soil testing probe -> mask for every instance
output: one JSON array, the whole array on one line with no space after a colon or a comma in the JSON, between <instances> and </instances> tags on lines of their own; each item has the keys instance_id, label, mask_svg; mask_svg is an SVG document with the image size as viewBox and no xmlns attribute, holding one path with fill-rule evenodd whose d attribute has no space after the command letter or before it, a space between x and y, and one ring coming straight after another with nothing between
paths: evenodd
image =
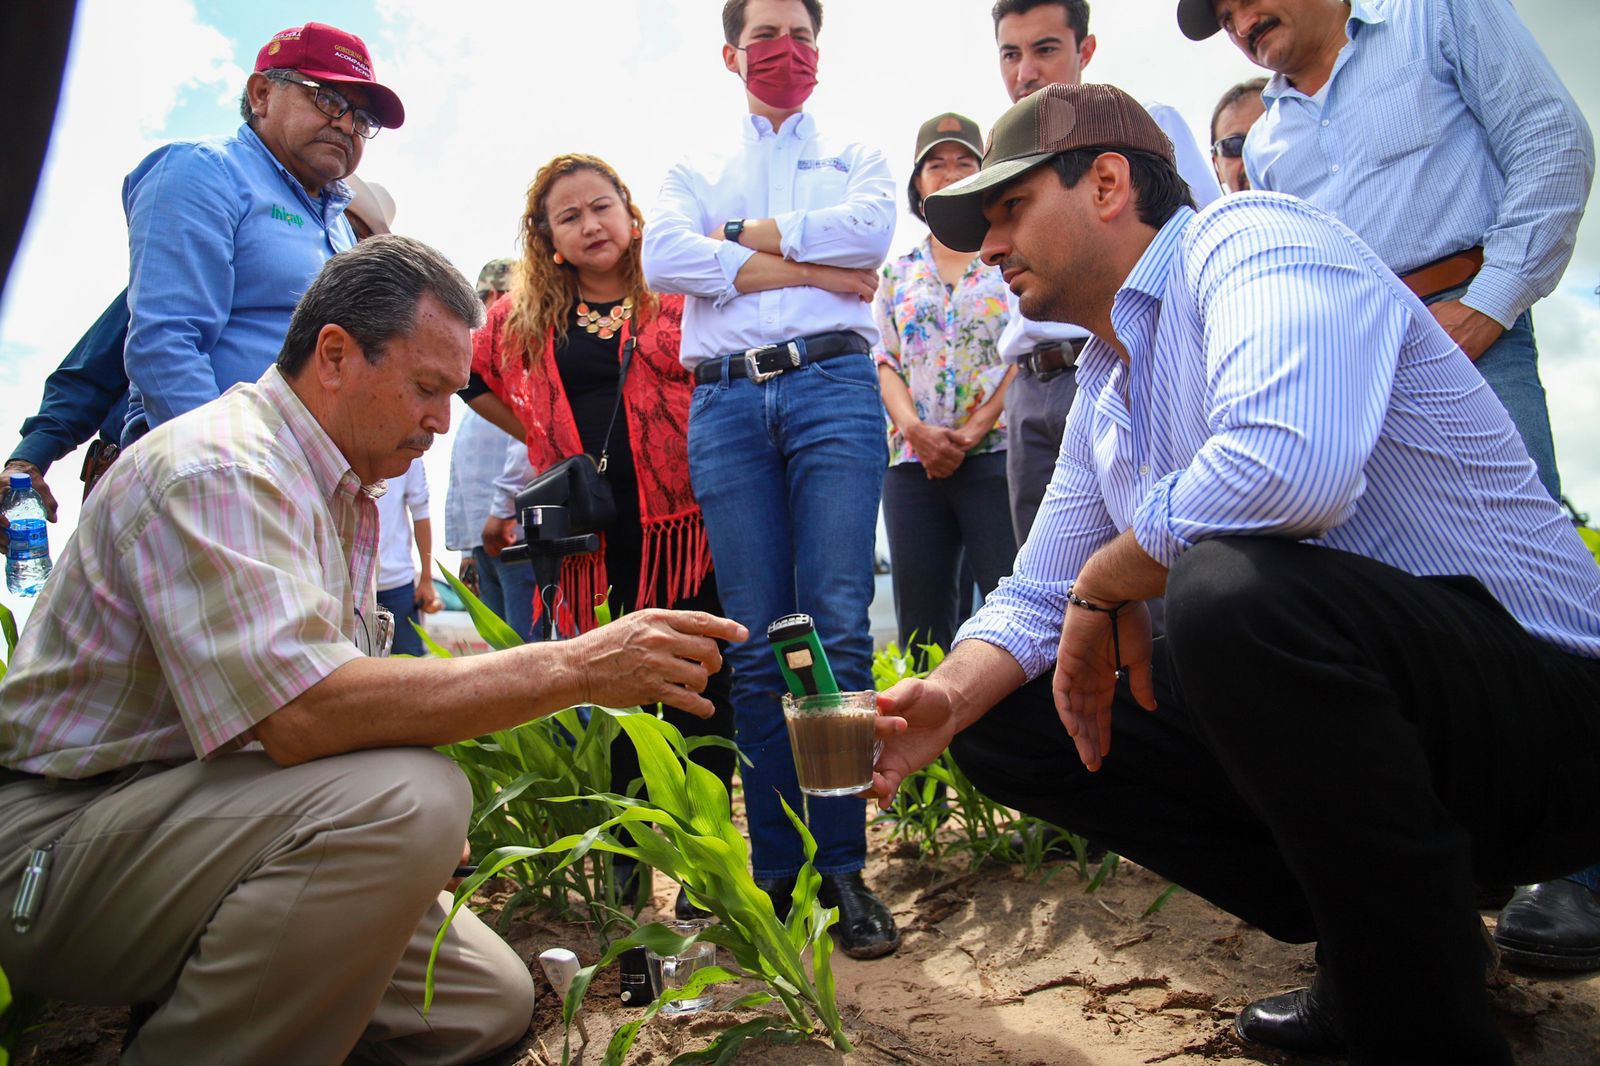
<instances>
[{"instance_id":1,"label":"soil testing probe","mask_svg":"<svg viewBox=\"0 0 1600 1066\"><path fill-rule=\"evenodd\" d=\"M817 635L812 617L803 613L796 613L779 618L768 626L767 635L790 693L795 696L836 694L840 691Z\"/></svg>"}]
</instances>

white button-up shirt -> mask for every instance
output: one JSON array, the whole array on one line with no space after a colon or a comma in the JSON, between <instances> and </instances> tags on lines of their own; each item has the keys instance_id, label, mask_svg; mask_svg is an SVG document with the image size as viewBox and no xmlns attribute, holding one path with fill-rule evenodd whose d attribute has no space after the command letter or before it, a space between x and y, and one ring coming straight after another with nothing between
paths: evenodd
<instances>
[{"instance_id":1,"label":"white button-up shirt","mask_svg":"<svg viewBox=\"0 0 1600 1066\"><path fill-rule=\"evenodd\" d=\"M1196 143L1189 128L1177 110L1168 105L1154 102L1143 102L1144 107L1173 144L1176 164L1179 174L1188 183L1196 208L1203 208L1221 195L1221 190L1207 155ZM1045 343L1062 343L1087 337L1087 332L1075 324L1026 319L1021 313L1015 293L1010 295L1010 318L999 342L1000 357L1008 364L1016 364L1025 354Z\"/></svg>"},{"instance_id":2,"label":"white button-up shirt","mask_svg":"<svg viewBox=\"0 0 1600 1066\"><path fill-rule=\"evenodd\" d=\"M772 218L780 230L783 257L798 262L875 270L887 257L895 226L894 181L880 151L822 137L812 116L799 112L775 131L765 118L752 115L743 120L741 144L733 152L679 163L669 172L643 237L643 263L648 283L659 291L687 294L681 349L681 363L691 369L708 358L824 331L853 330L873 344L878 338L871 305L854 296L808 287L791 287L749 294L738 292L733 281L754 250L707 235L730 220Z\"/></svg>"}]
</instances>

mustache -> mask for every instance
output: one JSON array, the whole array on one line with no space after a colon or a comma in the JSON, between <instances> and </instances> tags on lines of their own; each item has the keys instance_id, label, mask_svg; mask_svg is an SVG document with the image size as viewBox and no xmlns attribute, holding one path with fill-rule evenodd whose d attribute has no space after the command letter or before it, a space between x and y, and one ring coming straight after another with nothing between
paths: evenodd
<instances>
[{"instance_id":1,"label":"mustache","mask_svg":"<svg viewBox=\"0 0 1600 1066\"><path fill-rule=\"evenodd\" d=\"M1275 17L1270 16L1260 21L1252 29L1247 39L1250 52L1255 54L1260 37L1270 30L1280 25L1280 21Z\"/></svg>"},{"instance_id":2,"label":"mustache","mask_svg":"<svg viewBox=\"0 0 1600 1066\"><path fill-rule=\"evenodd\" d=\"M416 448L424 451L432 447L434 436L431 432L412 436L403 441L401 445L402 448Z\"/></svg>"},{"instance_id":3,"label":"mustache","mask_svg":"<svg viewBox=\"0 0 1600 1066\"><path fill-rule=\"evenodd\" d=\"M354 153L354 140L335 129L330 128L318 133L314 139L321 142L334 144L342 147L348 156Z\"/></svg>"}]
</instances>

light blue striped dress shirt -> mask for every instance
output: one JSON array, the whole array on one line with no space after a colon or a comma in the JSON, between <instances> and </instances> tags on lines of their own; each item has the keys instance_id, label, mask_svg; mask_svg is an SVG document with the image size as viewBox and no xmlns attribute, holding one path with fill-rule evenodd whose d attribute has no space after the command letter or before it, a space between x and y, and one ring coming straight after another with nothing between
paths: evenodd
<instances>
[{"instance_id":1,"label":"light blue striped dress shirt","mask_svg":"<svg viewBox=\"0 0 1600 1066\"><path fill-rule=\"evenodd\" d=\"M1196 542L1225 535L1263 535L1303 540L1363 555L1418 575L1473 575L1535 636L1575 653L1600 658L1600 571L1557 504L1545 494L1512 422L1481 376L1423 306L1352 231L1300 200L1275 194L1249 193L1223 198L1198 214L1182 208L1161 229L1115 296L1111 323L1130 360L1095 338L1079 357L1078 389L1051 484L1014 570L956 639L981 639L1007 650L1032 678L1050 669L1056 656L1068 585L1091 553L1130 527L1143 550L1169 568Z\"/></svg>"},{"instance_id":2,"label":"light blue striped dress shirt","mask_svg":"<svg viewBox=\"0 0 1600 1066\"><path fill-rule=\"evenodd\" d=\"M1555 288L1571 256L1594 170L1594 141L1584 117L1507 0L1352 0L1347 36L1322 101L1308 97L1275 75L1263 95L1269 110L1251 129L1245 147L1246 170L1253 188L1294 194L1328 211L1364 238L1390 268L1402 274L1465 249L1483 245L1486 262L1461 301L1509 328L1523 311Z\"/></svg>"}]
</instances>

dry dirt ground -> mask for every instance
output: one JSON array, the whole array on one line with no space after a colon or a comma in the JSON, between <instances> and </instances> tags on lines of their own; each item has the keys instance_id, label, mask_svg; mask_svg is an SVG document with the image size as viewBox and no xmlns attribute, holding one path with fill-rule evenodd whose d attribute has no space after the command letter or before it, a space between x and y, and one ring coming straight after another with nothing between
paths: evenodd
<instances>
[{"instance_id":1,"label":"dry dirt ground","mask_svg":"<svg viewBox=\"0 0 1600 1066\"><path fill-rule=\"evenodd\" d=\"M850 1066L1003 1064L1010 1066L1130 1066L1149 1063L1194 1064L1226 1059L1278 1064L1303 1061L1245 1047L1231 1033L1232 1016L1247 1001L1308 983L1312 972L1310 948L1281 945L1194 897L1179 892L1157 915L1142 916L1165 886L1158 878L1126 862L1095 894L1087 894L1073 867L1057 863L1030 877L1004 865L971 872L960 862L922 860L885 842L883 829L874 828L868 879L890 903L905 936L899 952L887 959L861 963L835 955L841 1009L857 1051L843 1057L823 1042L791 1047L749 1046L735 1062L779 1066L844 1063ZM1600 1064L1600 978L1503 971L1491 982L1498 1021L1512 1039L1519 1064ZM31 1035L16 1061L26 1064L114 1064L127 1012L56 1008ZM664 1066L679 1052L702 1047L736 1015L713 1011L680 1020L655 1019L643 1029L627 1061ZM587 1044L573 1032L574 1062L598 1065L612 1031L638 1014L618 1005L615 972L599 975L586 999ZM563 1036L557 999L535 966L540 999L532 1029L522 1045L494 1059L494 1066L542 1066L559 1062ZM588 963L599 954L587 931L532 915L512 926L508 938L525 958L553 946L570 946ZM674 887L659 877L655 904L669 908Z\"/></svg>"}]
</instances>

